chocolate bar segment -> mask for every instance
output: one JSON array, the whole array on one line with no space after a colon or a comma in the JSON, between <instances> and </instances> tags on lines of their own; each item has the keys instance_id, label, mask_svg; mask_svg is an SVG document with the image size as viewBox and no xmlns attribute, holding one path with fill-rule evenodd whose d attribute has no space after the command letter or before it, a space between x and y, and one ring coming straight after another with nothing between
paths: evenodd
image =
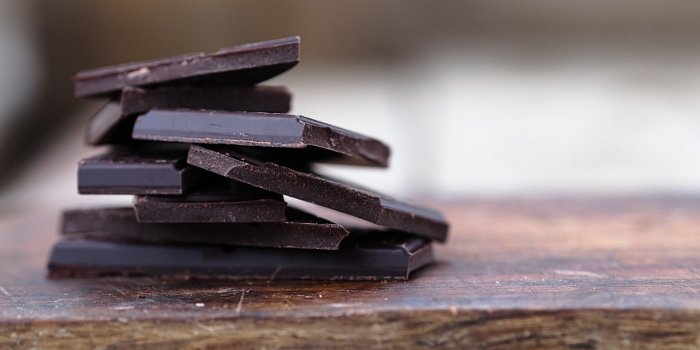
<instances>
[{"instance_id":1,"label":"chocolate bar segment","mask_svg":"<svg viewBox=\"0 0 700 350\"><path fill-rule=\"evenodd\" d=\"M196 176L199 171L187 165L186 160L186 155L181 147L174 146L170 148L146 148L136 147L116 148L102 154L89 158L81 160L78 165L78 191L82 194L145 194L178 195L184 193L195 184Z\"/></svg>"},{"instance_id":2,"label":"chocolate bar segment","mask_svg":"<svg viewBox=\"0 0 700 350\"><path fill-rule=\"evenodd\" d=\"M167 86L150 89L127 87L121 90L120 101L123 114L139 114L155 108L166 109L203 109L229 111L239 111L285 113L290 110L292 96L288 89L282 86L262 86L247 87L233 86L187 86L173 87Z\"/></svg>"},{"instance_id":3,"label":"chocolate bar segment","mask_svg":"<svg viewBox=\"0 0 700 350\"><path fill-rule=\"evenodd\" d=\"M279 86L256 86L252 87L224 86L217 87L207 86L179 86L173 87L166 86L149 89L130 87L123 88L119 97L112 100L99 110L91 119L86 130L86 143L93 145L123 143L133 142L131 135L136 116L154 108L189 109L205 109L229 111L242 111L284 113L289 112L291 101L291 94L286 88Z\"/></svg>"},{"instance_id":4,"label":"chocolate bar segment","mask_svg":"<svg viewBox=\"0 0 700 350\"><path fill-rule=\"evenodd\" d=\"M406 280L413 271L433 262L433 257L430 243L423 239L405 236L385 237L369 234L335 251L279 249L241 247L148 245L104 242L85 240L62 240L54 245L49 262L49 276L54 278L69 277L94 277L124 275L196 278L259 279L369 280L388 279Z\"/></svg>"},{"instance_id":5,"label":"chocolate bar segment","mask_svg":"<svg viewBox=\"0 0 700 350\"><path fill-rule=\"evenodd\" d=\"M166 84L173 85L253 85L276 76L290 69L299 62L299 36L281 39L261 42L225 48L211 54L197 53L157 60L131 63L88 70L79 72L74 78L74 93L76 97L93 97L116 96L122 88L127 86L150 87Z\"/></svg>"},{"instance_id":6,"label":"chocolate bar segment","mask_svg":"<svg viewBox=\"0 0 700 350\"><path fill-rule=\"evenodd\" d=\"M285 213L286 205L281 195L255 189L256 191L225 193L194 193L181 196L137 196L134 203L134 209L138 223L213 223L218 222L223 223L246 222L274 222L285 221Z\"/></svg>"},{"instance_id":7,"label":"chocolate bar segment","mask_svg":"<svg viewBox=\"0 0 700 350\"><path fill-rule=\"evenodd\" d=\"M287 220L282 222L236 223L137 223L133 208L100 208L96 209L71 210L63 213L62 233L65 238L96 240L100 241L153 244L202 244L232 246L248 246L321 250L337 250L349 232L341 226L293 208L287 208L286 214Z\"/></svg>"},{"instance_id":8,"label":"chocolate bar segment","mask_svg":"<svg viewBox=\"0 0 700 350\"><path fill-rule=\"evenodd\" d=\"M390 150L388 146L378 140L308 118L296 115L264 113L176 110L152 110L136 119L132 136L135 139L157 141L246 146L300 149L310 149L307 159L312 160L313 152L319 150L333 153L353 164L383 167L387 167ZM320 154L320 159L325 159L328 155Z\"/></svg>"},{"instance_id":9,"label":"chocolate bar segment","mask_svg":"<svg viewBox=\"0 0 700 350\"><path fill-rule=\"evenodd\" d=\"M188 163L203 169L253 186L313 203L338 211L396 230L404 231L442 242L446 240L448 225L441 213L398 201L387 196L368 191L310 173L301 172L270 162L266 162L221 147L192 145L188 157Z\"/></svg>"}]
</instances>

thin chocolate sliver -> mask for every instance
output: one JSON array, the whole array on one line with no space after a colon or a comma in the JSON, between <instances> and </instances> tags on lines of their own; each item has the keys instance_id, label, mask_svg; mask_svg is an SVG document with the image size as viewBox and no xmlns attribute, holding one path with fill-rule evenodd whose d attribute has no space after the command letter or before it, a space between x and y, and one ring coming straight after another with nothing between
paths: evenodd
<instances>
[{"instance_id":1,"label":"thin chocolate sliver","mask_svg":"<svg viewBox=\"0 0 700 350\"><path fill-rule=\"evenodd\" d=\"M133 123L137 116L135 115L129 116L123 114L121 106L117 101L109 101L104 105L91 117L85 130L85 135L84 139L86 144L92 145L113 144L125 144L131 141L131 132L133 128Z\"/></svg>"},{"instance_id":2,"label":"thin chocolate sliver","mask_svg":"<svg viewBox=\"0 0 700 350\"><path fill-rule=\"evenodd\" d=\"M79 72L74 78L74 96L81 97L116 96L125 86L152 87L165 84L170 85L253 85L276 76L294 67L299 62L299 36L236 46L223 49L211 54L197 53L157 60L131 63L88 70Z\"/></svg>"},{"instance_id":3,"label":"thin chocolate sliver","mask_svg":"<svg viewBox=\"0 0 700 350\"><path fill-rule=\"evenodd\" d=\"M134 123L138 115L154 108L187 109L207 109L227 111L241 111L283 113L289 112L291 101L291 94L286 88L279 86L255 86L251 87L229 86L175 86L177 87L165 86L156 88L148 89L133 87L126 87L122 89L119 97L113 99L100 109L89 121L85 137L86 143L93 145L123 143L133 142L131 135Z\"/></svg>"},{"instance_id":4,"label":"thin chocolate sliver","mask_svg":"<svg viewBox=\"0 0 700 350\"><path fill-rule=\"evenodd\" d=\"M213 223L258 222L277 222L284 221L286 205L281 195L255 189L258 191L233 193L195 193L182 196L137 196L134 202L134 209L138 223Z\"/></svg>"},{"instance_id":5,"label":"thin chocolate sliver","mask_svg":"<svg viewBox=\"0 0 700 350\"><path fill-rule=\"evenodd\" d=\"M310 173L302 172L269 162L265 162L221 147L191 145L188 157L188 163L195 166L231 179L270 191L299 199L347 214L396 230L404 231L442 242L447 239L448 224L441 213L398 201L387 196L368 191Z\"/></svg>"},{"instance_id":6,"label":"thin chocolate sliver","mask_svg":"<svg viewBox=\"0 0 700 350\"><path fill-rule=\"evenodd\" d=\"M307 149L313 152L319 150L336 154L340 158L344 158L347 163L380 167L387 167L390 151L388 146L376 139L298 115L246 112L234 112L179 110L159 110L155 109L139 117L135 123L132 135L133 139L156 141L245 146L268 148Z\"/></svg>"},{"instance_id":7,"label":"thin chocolate sliver","mask_svg":"<svg viewBox=\"0 0 700 350\"><path fill-rule=\"evenodd\" d=\"M133 208L99 208L95 209L70 210L63 213L62 233L65 238L84 239L113 242L131 242L149 244L180 244L184 245L199 244L234 246L249 246L279 248L337 250L349 232L341 226L293 208L287 208L286 215L287 220L282 222L234 223L137 223Z\"/></svg>"},{"instance_id":8,"label":"thin chocolate sliver","mask_svg":"<svg viewBox=\"0 0 700 350\"><path fill-rule=\"evenodd\" d=\"M355 242L336 251L279 249L240 247L147 245L103 242L86 240L61 240L54 245L49 262L49 276L54 278L75 277L96 277L120 275L151 276L189 278L260 279L369 280L389 279L406 280L412 272L432 262L433 257L430 243L425 239L403 236L381 238L371 234L362 237Z\"/></svg>"}]
</instances>

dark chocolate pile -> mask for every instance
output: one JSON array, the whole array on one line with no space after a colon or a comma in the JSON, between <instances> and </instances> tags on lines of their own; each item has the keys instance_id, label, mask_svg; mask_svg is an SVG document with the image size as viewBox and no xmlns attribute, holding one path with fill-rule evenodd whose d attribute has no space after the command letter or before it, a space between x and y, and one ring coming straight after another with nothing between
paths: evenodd
<instances>
[{"instance_id":1,"label":"dark chocolate pile","mask_svg":"<svg viewBox=\"0 0 700 350\"><path fill-rule=\"evenodd\" d=\"M203 278L266 279L407 279L411 272L433 262L431 241L445 242L449 226L440 212L401 202L384 195L314 173L313 163L332 163L387 168L390 148L379 140L289 112L291 95L285 87L255 85L291 69L299 60L299 37L295 37L225 48L211 54L198 53L158 60L120 65L79 72L74 79L76 98L108 97L108 103L92 117L86 132L86 142L92 145L110 145L107 152L78 162L78 189L81 194L135 195L134 206L64 211L60 240L53 248L49 263L49 277L137 276L142 275ZM287 205L283 196L292 197L375 223L382 229L348 228Z\"/></svg>"}]
</instances>

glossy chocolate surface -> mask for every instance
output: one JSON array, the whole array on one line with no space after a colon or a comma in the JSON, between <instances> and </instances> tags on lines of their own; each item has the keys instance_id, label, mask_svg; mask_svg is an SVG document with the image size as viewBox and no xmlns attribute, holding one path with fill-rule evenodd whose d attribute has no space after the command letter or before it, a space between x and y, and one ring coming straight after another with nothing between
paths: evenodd
<instances>
[{"instance_id":1,"label":"glossy chocolate surface","mask_svg":"<svg viewBox=\"0 0 700 350\"><path fill-rule=\"evenodd\" d=\"M228 112L197 110L152 110L136 119L132 135L134 139L153 141L244 146L263 148L301 150L309 150L307 154L291 153L310 161L327 159L329 152L335 154L337 161L355 164L382 167L387 167L390 151L388 146L376 139L298 115L254 112ZM320 159L314 159L317 154Z\"/></svg>"}]
</instances>

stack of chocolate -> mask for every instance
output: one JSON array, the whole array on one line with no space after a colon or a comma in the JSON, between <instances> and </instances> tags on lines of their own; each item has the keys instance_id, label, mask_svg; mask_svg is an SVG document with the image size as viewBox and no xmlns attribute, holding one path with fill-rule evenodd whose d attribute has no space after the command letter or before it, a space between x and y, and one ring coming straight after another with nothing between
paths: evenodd
<instances>
[{"instance_id":1,"label":"stack of chocolate","mask_svg":"<svg viewBox=\"0 0 700 350\"><path fill-rule=\"evenodd\" d=\"M314 163L336 163L387 168L390 149L381 141L289 112L291 95L286 88L255 85L295 67L299 58L299 37L294 37L227 48L212 54L202 53L78 72L74 80L77 98L109 98L109 102L90 120L85 139L91 145L110 145L106 153L79 161L78 188L81 194L135 195L133 207L72 210L64 213L60 241L55 244L49 262L50 277L88 277L118 275L147 275L210 278L316 279L407 279L411 272L432 262L431 241L445 241L449 225L439 212L404 203L378 193L313 173ZM309 202L377 224L372 228L345 227L287 205L283 195Z\"/></svg>"}]
</instances>

